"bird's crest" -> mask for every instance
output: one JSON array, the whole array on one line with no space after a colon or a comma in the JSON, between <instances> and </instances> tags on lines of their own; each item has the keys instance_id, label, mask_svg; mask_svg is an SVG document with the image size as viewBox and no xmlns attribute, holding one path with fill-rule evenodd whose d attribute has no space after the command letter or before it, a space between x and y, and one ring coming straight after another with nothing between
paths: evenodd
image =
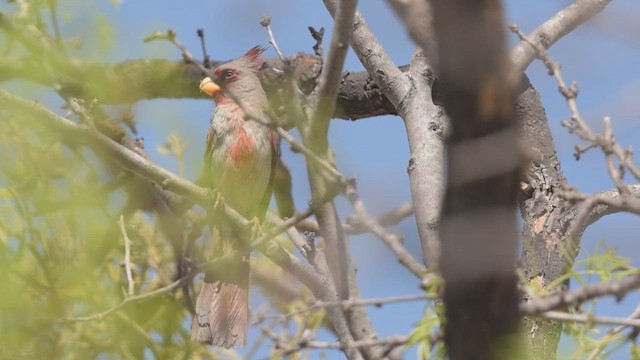
<instances>
[{"instance_id":1,"label":"bird's crest","mask_svg":"<svg viewBox=\"0 0 640 360\"><path fill-rule=\"evenodd\" d=\"M245 53L241 58L242 59L246 60L250 65L252 67L255 69L259 69L264 61L260 58L260 55L266 51L267 49L259 45L252 48Z\"/></svg>"}]
</instances>

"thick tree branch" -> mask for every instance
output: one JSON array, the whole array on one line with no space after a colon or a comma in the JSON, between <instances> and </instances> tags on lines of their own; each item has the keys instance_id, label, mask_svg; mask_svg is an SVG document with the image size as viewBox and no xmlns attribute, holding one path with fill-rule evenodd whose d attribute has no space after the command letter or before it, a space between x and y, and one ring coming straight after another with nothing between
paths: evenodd
<instances>
[{"instance_id":1,"label":"thick tree branch","mask_svg":"<svg viewBox=\"0 0 640 360\"><path fill-rule=\"evenodd\" d=\"M393 105L397 108L402 98L409 90L410 86L405 76L402 72L392 61L370 30L360 12L355 13L353 25L352 46L361 62L372 76L375 82L381 90L389 99ZM333 17L335 16L338 0L323 0L325 5Z\"/></svg>"},{"instance_id":2,"label":"thick tree branch","mask_svg":"<svg viewBox=\"0 0 640 360\"><path fill-rule=\"evenodd\" d=\"M103 104L130 104L144 99L165 98L205 98L205 95L198 91L198 82L206 75L196 64L160 59L129 60L118 64L111 65L73 59L73 72L75 76L56 76L44 71L33 71L40 68L42 63L38 56L31 57L0 57L0 83L19 78L25 79L47 86L60 86L61 93L71 97L90 99L96 98ZM343 74L337 100L334 118L350 119L360 119L380 115L397 113L384 88L380 89L367 72L348 72ZM540 26L528 36L548 49L559 39L601 11L611 1L587 0L578 0ZM518 78L535 57L535 50L523 41L511 51L511 58L514 64L514 72ZM301 77L313 83L319 73L311 67L305 67ZM386 74L390 73L387 68L376 66L381 63L372 59L370 68L373 75L379 67ZM419 13L414 11L411 2L395 1L391 3L405 3L409 10L408 14L412 16ZM278 59L268 59L269 65L281 69L283 65ZM209 65L212 69L226 60L212 61ZM423 34L410 26L410 33ZM425 41L415 39L421 46ZM404 71L409 68L405 66L399 68ZM394 77L385 76L389 81Z\"/></svg>"},{"instance_id":3,"label":"thick tree branch","mask_svg":"<svg viewBox=\"0 0 640 360\"><path fill-rule=\"evenodd\" d=\"M97 99L104 104L130 104L147 99L165 98L180 99L186 98L197 99L207 99L206 95L198 90L198 83L204 77L209 75L202 71L196 64L160 59L150 59L130 60L112 65L73 59L75 77L57 77L41 71L33 71L41 66L37 57L0 57L0 83L15 79L24 79L47 86L60 86L60 92L68 96L86 99ZM367 72L347 72L342 74L336 101L336 107L332 117L355 120L379 115L396 114L394 107L374 83ZM311 88L315 87L318 74L318 69L301 61L298 69L305 87ZM276 59L267 59L268 67L280 69L284 68L284 64ZM209 66L213 68L227 61L212 61ZM294 55L292 63L296 64Z\"/></svg>"},{"instance_id":4,"label":"thick tree branch","mask_svg":"<svg viewBox=\"0 0 640 360\"><path fill-rule=\"evenodd\" d=\"M539 26L526 36L536 44L546 49L550 47L561 38L572 31L580 25L602 11L612 0L578 0L560 11L548 20ZM510 76L511 83L517 83L525 70L536 57L536 49L525 41L521 41L511 52L510 56L513 64Z\"/></svg>"},{"instance_id":5,"label":"thick tree branch","mask_svg":"<svg viewBox=\"0 0 640 360\"><path fill-rule=\"evenodd\" d=\"M410 157L407 169L411 184L411 191L422 248L423 261L429 268L438 269L441 254L440 245L440 219L445 189L445 141L448 131L448 121L442 108L435 105L432 99L432 88L434 77L432 70L426 62L426 58L422 52L418 51L414 54L409 73L412 89L399 111L404 121L409 142L410 152Z\"/></svg>"},{"instance_id":6,"label":"thick tree branch","mask_svg":"<svg viewBox=\"0 0 640 360\"><path fill-rule=\"evenodd\" d=\"M409 176L411 181L412 197L415 206L417 223L423 250L423 261L430 266L437 267L438 251L438 221L444 185L444 115L431 101L431 85L434 78L419 52L412 64L413 72L407 75L398 68L388 56L368 27L362 16L357 12L354 21L352 46L356 54L384 95L390 100L404 120L409 141L411 156L408 168ZM325 4L330 11L335 7L335 1L325 0Z\"/></svg>"}]
</instances>

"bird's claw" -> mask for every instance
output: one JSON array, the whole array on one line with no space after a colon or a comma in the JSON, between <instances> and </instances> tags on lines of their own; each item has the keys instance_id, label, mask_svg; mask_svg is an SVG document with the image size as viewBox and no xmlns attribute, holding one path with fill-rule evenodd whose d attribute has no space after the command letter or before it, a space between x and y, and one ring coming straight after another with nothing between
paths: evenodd
<instances>
[{"instance_id":1,"label":"bird's claw","mask_svg":"<svg viewBox=\"0 0 640 360\"><path fill-rule=\"evenodd\" d=\"M261 233L262 235L262 229L260 220L256 217L253 217L249 222L249 226L251 230L252 237L252 241L258 238Z\"/></svg>"},{"instance_id":2,"label":"bird's claw","mask_svg":"<svg viewBox=\"0 0 640 360\"><path fill-rule=\"evenodd\" d=\"M210 197L212 201L212 207L213 213L217 213L223 211L224 209L225 204L224 199L222 195L219 191L215 190L211 190L210 193Z\"/></svg>"}]
</instances>

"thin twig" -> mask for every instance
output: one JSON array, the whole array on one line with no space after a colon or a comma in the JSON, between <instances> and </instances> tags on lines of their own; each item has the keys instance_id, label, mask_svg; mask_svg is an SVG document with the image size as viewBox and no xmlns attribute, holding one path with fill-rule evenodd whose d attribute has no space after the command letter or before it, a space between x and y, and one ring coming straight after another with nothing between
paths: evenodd
<instances>
[{"instance_id":1,"label":"thin twig","mask_svg":"<svg viewBox=\"0 0 640 360\"><path fill-rule=\"evenodd\" d=\"M316 42L316 43L313 47L314 52L322 61L323 57L323 48L322 46L324 33L325 31L324 27L321 27L320 30L316 30L314 27L310 26L308 28L312 37Z\"/></svg>"},{"instance_id":2,"label":"thin twig","mask_svg":"<svg viewBox=\"0 0 640 360\"><path fill-rule=\"evenodd\" d=\"M53 1L49 1L48 4L50 13L50 17L54 32L55 40L60 49L64 52L64 46L61 32L58 19L57 8L57 3Z\"/></svg>"},{"instance_id":3,"label":"thin twig","mask_svg":"<svg viewBox=\"0 0 640 360\"><path fill-rule=\"evenodd\" d=\"M599 343L590 355L588 360L595 360L598 356L604 349L609 342L616 337L620 337L619 333L620 333L629 327L627 324L622 324L618 326L607 331L604 336L600 339ZM632 320L640 318L640 305L638 305L634 311L630 315L625 318L628 320Z\"/></svg>"},{"instance_id":4,"label":"thin twig","mask_svg":"<svg viewBox=\"0 0 640 360\"><path fill-rule=\"evenodd\" d=\"M179 49L185 62L195 64L199 69L205 73L209 73L209 69L201 62L193 57L191 53L188 50L177 38L175 31L171 29L168 29L165 34L159 31L154 32L143 39L144 43L156 40L164 40L168 41L172 44Z\"/></svg>"},{"instance_id":5,"label":"thin twig","mask_svg":"<svg viewBox=\"0 0 640 360\"><path fill-rule=\"evenodd\" d=\"M120 226L122 235L124 240L125 248L125 257L124 261L126 276L128 284L128 295L129 297L134 295L134 287L135 283L132 275L131 262L131 255L130 253L131 241L128 236L126 231L123 214L119 219Z\"/></svg>"},{"instance_id":6,"label":"thin twig","mask_svg":"<svg viewBox=\"0 0 640 360\"><path fill-rule=\"evenodd\" d=\"M288 236L291 241L301 254L305 257L307 257L307 253L310 249L310 248L307 242L303 239L302 238L300 234L296 229L295 227L291 227L286 230L286 232Z\"/></svg>"},{"instance_id":7,"label":"thin twig","mask_svg":"<svg viewBox=\"0 0 640 360\"><path fill-rule=\"evenodd\" d=\"M343 310L347 310L355 306L373 306L380 307L385 304L418 301L434 298L426 294L416 294L414 295L410 295L390 297L381 298L359 299L354 299L330 301L317 301L313 303L308 307L297 311L290 312L285 314L269 316L262 316L261 319L275 319L281 321L286 320L294 316L331 306L340 306Z\"/></svg>"},{"instance_id":8,"label":"thin twig","mask_svg":"<svg viewBox=\"0 0 640 360\"><path fill-rule=\"evenodd\" d=\"M338 193L328 193L316 201L311 203L309 207L302 211L298 212L293 216L284 220L282 220L275 216L269 217L269 221L275 224L275 226L271 228L263 235L251 243L251 248L259 248L266 243L279 234L286 231L289 228L293 227L302 220L305 219L314 214L317 208L332 200Z\"/></svg>"},{"instance_id":9,"label":"thin twig","mask_svg":"<svg viewBox=\"0 0 640 360\"><path fill-rule=\"evenodd\" d=\"M400 236L388 232L370 216L362 200L357 193L353 184L349 184L346 191L346 195L353 207L362 225L374 234L385 243L397 257L398 261L414 274L417 278L421 279L426 272L426 268L417 261L406 249L402 244Z\"/></svg>"},{"instance_id":10,"label":"thin twig","mask_svg":"<svg viewBox=\"0 0 640 360\"><path fill-rule=\"evenodd\" d=\"M404 203L397 207L374 218L377 223L384 227L390 227L398 224L414 214L413 204L409 203ZM346 221L342 225L342 226L346 234L351 235L356 235L364 233L369 230L358 220L357 216L353 215L347 217ZM319 233L318 225L316 221L311 219L306 219L298 223L297 228L302 231L311 231Z\"/></svg>"},{"instance_id":11,"label":"thin twig","mask_svg":"<svg viewBox=\"0 0 640 360\"><path fill-rule=\"evenodd\" d=\"M578 314L555 311L549 311L538 314L538 316L548 319L555 320L588 323L592 323L606 325L618 325L640 329L640 319L633 319L604 316L595 316L588 314Z\"/></svg>"},{"instance_id":12,"label":"thin twig","mask_svg":"<svg viewBox=\"0 0 640 360\"><path fill-rule=\"evenodd\" d=\"M569 233L575 239L584 230L585 226L593 223L605 215L621 211L626 211L640 216L640 184L625 186L626 191L629 195L622 195L618 189L599 193L587 195L570 186L565 186L561 191L560 196L570 203L581 203Z\"/></svg>"},{"instance_id":13,"label":"thin twig","mask_svg":"<svg viewBox=\"0 0 640 360\"><path fill-rule=\"evenodd\" d=\"M207 68L209 68L210 64L210 58L207 52L205 44L204 31L203 29L197 29L197 35L200 40L202 53L203 53L203 65Z\"/></svg>"},{"instance_id":14,"label":"thin twig","mask_svg":"<svg viewBox=\"0 0 640 360\"><path fill-rule=\"evenodd\" d=\"M327 160L322 158L310 149L295 140L284 128L280 127L276 127L276 131L277 131L281 138L290 143L294 150L302 153L315 163L321 166L322 170L328 173L338 184L342 184L346 183L346 177L339 172L335 167L330 164Z\"/></svg>"},{"instance_id":15,"label":"thin twig","mask_svg":"<svg viewBox=\"0 0 640 360\"><path fill-rule=\"evenodd\" d=\"M270 25L271 21L271 16L267 14L260 21L261 26L265 27L267 30L269 38L269 42L274 48L278 56L281 61L285 61L285 58L278 45L276 41Z\"/></svg>"},{"instance_id":16,"label":"thin twig","mask_svg":"<svg viewBox=\"0 0 640 360\"><path fill-rule=\"evenodd\" d=\"M276 346L283 351L283 357L300 351L306 348L319 349L328 349L345 350L363 348L368 348L376 346L383 346L389 349L384 353L388 353L392 349L406 344L410 341L410 336L399 335L381 339L376 338L352 341L348 343L340 342L326 342L303 339L293 346L289 345L289 340L278 335L270 329L266 328L262 328L262 332L276 343Z\"/></svg>"},{"instance_id":17,"label":"thin twig","mask_svg":"<svg viewBox=\"0 0 640 360\"><path fill-rule=\"evenodd\" d=\"M556 309L574 307L588 300L604 296L614 296L618 299L622 299L627 293L636 289L640 288L640 274L626 276L622 278L592 285L585 286L575 290L566 292L560 291L545 297L532 298L528 302L520 304L520 311L524 314L529 315L538 314Z\"/></svg>"},{"instance_id":18,"label":"thin twig","mask_svg":"<svg viewBox=\"0 0 640 360\"><path fill-rule=\"evenodd\" d=\"M226 256L226 257L213 260L213 261L208 262L192 271L188 274L168 285L152 291L142 294L124 298L120 303L104 311L92 315L73 317L67 317L60 320L68 322L83 322L87 321L100 320L129 304L146 301L171 292L185 284L200 272L205 266L209 266L218 262L225 261L232 256Z\"/></svg>"}]
</instances>

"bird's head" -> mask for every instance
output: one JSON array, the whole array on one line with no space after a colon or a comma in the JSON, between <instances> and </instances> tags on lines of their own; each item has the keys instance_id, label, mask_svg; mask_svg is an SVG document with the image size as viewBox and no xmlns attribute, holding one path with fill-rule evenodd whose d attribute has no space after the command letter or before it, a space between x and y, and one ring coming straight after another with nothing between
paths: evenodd
<instances>
[{"instance_id":1,"label":"bird's head","mask_svg":"<svg viewBox=\"0 0 640 360\"><path fill-rule=\"evenodd\" d=\"M260 56L266 49L260 46L255 46L240 57L227 63L218 66L213 72L213 77L206 77L200 83L200 90L213 97L218 105L229 100L222 89L223 87L242 102L250 102L258 100L262 100L265 96L260 81L258 73L263 61ZM254 99L257 97L261 99Z\"/></svg>"}]
</instances>

